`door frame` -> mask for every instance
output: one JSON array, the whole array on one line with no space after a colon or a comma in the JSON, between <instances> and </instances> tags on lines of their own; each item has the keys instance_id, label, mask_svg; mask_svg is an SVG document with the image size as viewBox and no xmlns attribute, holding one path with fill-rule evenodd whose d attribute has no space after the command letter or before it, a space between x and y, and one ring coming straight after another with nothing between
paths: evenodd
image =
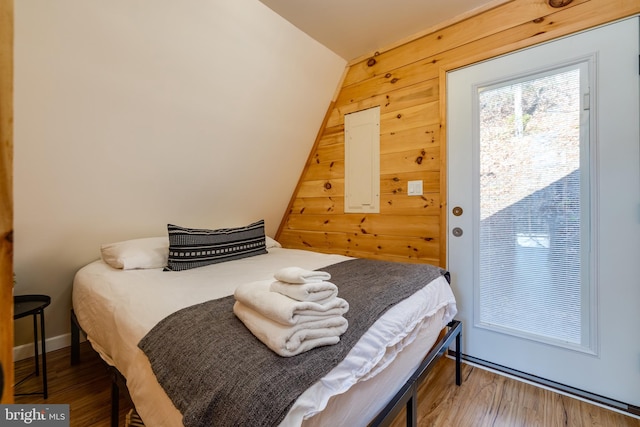
<instances>
[{"instance_id":1,"label":"door frame","mask_svg":"<svg viewBox=\"0 0 640 427\"><path fill-rule=\"evenodd\" d=\"M605 405L613 407L636 415L640 415L640 408L631 404L617 401L580 390L551 381L543 379L491 363L484 363L484 361L478 360L468 356L466 359L511 375L531 381L540 384L564 391L568 393L596 401ZM637 27L640 21L638 16L627 18L625 20L635 21ZM629 65L629 57L627 56L625 60L625 64ZM602 27L612 24L613 23L603 24ZM449 219L449 214L447 211L446 215ZM447 195L447 201L449 201L449 195ZM468 152L465 149L463 153ZM609 260L612 257L608 255ZM626 211L628 213L628 205ZM467 140L466 137L462 140ZM612 162L610 157L609 162ZM444 76L446 79L446 72Z\"/></svg>"},{"instance_id":2,"label":"door frame","mask_svg":"<svg viewBox=\"0 0 640 427\"><path fill-rule=\"evenodd\" d=\"M0 0L0 237L0 362L2 366L4 388L1 393L0 404L13 403L13 386L14 382L13 349L14 344L13 333L13 201L13 181L12 177L13 145L13 53L14 17L13 0Z\"/></svg>"}]
</instances>

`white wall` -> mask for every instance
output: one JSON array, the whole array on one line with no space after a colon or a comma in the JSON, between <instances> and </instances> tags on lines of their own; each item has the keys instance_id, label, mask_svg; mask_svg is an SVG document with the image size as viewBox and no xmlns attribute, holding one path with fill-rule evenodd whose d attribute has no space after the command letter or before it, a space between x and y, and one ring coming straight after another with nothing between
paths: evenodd
<instances>
[{"instance_id":1,"label":"white wall","mask_svg":"<svg viewBox=\"0 0 640 427\"><path fill-rule=\"evenodd\" d=\"M131 238L166 234L166 223L212 228L241 225L264 217L269 235L275 233L345 66L345 61L288 23L257 0L121 0L99 1L69 0L20 0L15 3L15 148L14 170L15 194L15 269L18 279L14 294L47 293L54 301L46 312L48 337L67 334L72 280L76 269L99 257L99 244ZM16 343L31 342L30 320L16 323Z\"/></svg>"}]
</instances>

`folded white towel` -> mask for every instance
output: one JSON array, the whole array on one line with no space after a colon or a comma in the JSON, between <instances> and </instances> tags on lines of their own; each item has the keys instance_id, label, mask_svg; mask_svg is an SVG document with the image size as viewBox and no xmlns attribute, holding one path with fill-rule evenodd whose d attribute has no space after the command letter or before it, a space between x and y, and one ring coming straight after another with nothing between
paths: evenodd
<instances>
[{"instance_id":1,"label":"folded white towel","mask_svg":"<svg viewBox=\"0 0 640 427\"><path fill-rule=\"evenodd\" d=\"M288 357L296 355L320 346L337 344L340 340L340 336L347 330L348 322L343 316L333 316L320 320L302 323L295 325L286 326L265 317L240 302L236 301L233 308L235 314L255 336L273 351L281 356Z\"/></svg>"},{"instance_id":2,"label":"folded white towel","mask_svg":"<svg viewBox=\"0 0 640 427\"><path fill-rule=\"evenodd\" d=\"M287 267L279 270L274 274L274 279L284 282L298 284L325 281L330 280L331 276L328 272L309 270L298 267Z\"/></svg>"},{"instance_id":3,"label":"folded white towel","mask_svg":"<svg viewBox=\"0 0 640 427\"><path fill-rule=\"evenodd\" d=\"M279 293L299 301L310 301L322 304L337 296L338 294L338 289L336 285L330 282L323 281L299 284L295 284L279 281L273 281L270 286L270 291Z\"/></svg>"},{"instance_id":4,"label":"folded white towel","mask_svg":"<svg viewBox=\"0 0 640 427\"><path fill-rule=\"evenodd\" d=\"M276 292L270 292L271 279L266 281L250 282L237 287L234 293L235 299L263 315L271 319L284 325L293 325L304 322L311 321L320 320L327 317L336 316L340 316L346 313L349 308L347 301L338 297L331 298L321 304L316 302L304 301L298 301Z\"/></svg>"}]
</instances>

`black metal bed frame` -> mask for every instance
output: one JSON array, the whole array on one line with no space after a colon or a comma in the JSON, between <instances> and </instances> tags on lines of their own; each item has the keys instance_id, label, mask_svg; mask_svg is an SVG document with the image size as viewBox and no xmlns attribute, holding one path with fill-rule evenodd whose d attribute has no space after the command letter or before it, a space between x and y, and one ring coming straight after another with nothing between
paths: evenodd
<instances>
[{"instance_id":1,"label":"black metal bed frame","mask_svg":"<svg viewBox=\"0 0 640 427\"><path fill-rule=\"evenodd\" d=\"M404 385L389 402L373 421L368 425L371 427L382 427L390 425L398 414L402 411L403 407L406 409L406 427L417 427L417 409L418 405L417 392L420 385L434 366L436 361L440 359L448 349L455 338L456 343L455 358L456 381L457 386L461 386L461 345L462 325L461 321L453 320L447 325L448 331L434 346Z\"/></svg>"},{"instance_id":2,"label":"black metal bed frame","mask_svg":"<svg viewBox=\"0 0 640 427\"><path fill-rule=\"evenodd\" d=\"M126 380L122 374L114 367L110 365L106 365L111 381L111 406L110 423L111 427L118 427L119 423L119 409L120 387L126 387ZM74 311L72 308L70 315L71 331L71 349L70 358L71 365L76 365L80 363L80 332L84 333L80 326Z\"/></svg>"},{"instance_id":3,"label":"black metal bed frame","mask_svg":"<svg viewBox=\"0 0 640 427\"><path fill-rule=\"evenodd\" d=\"M459 320L452 320L447 326L447 331L426 356L411 376L380 413L369 423L369 427L385 427L391 424L395 418L402 410L406 408L406 427L417 427L417 409L418 405L417 392L420 385L434 366L435 362L446 353L455 339L455 381L457 386L461 385L461 346L462 324ZM126 381L123 375L114 367L108 366L108 371L112 380L111 395L111 427L118 427L119 421L119 407L120 387L126 387ZM71 324L71 364L76 366L80 361L80 334L82 330L72 308L70 316Z\"/></svg>"}]
</instances>

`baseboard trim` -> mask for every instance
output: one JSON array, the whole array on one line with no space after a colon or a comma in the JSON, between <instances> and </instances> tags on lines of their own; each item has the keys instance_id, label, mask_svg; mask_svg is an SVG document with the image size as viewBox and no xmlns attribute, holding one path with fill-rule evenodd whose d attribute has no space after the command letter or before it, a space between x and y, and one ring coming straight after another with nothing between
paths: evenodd
<instances>
[{"instance_id":1,"label":"baseboard trim","mask_svg":"<svg viewBox=\"0 0 640 427\"><path fill-rule=\"evenodd\" d=\"M462 360L471 365L473 365L522 381L585 401L589 402L625 415L640 419L640 410L632 405L562 384L506 367L480 359L462 354Z\"/></svg>"},{"instance_id":2,"label":"baseboard trim","mask_svg":"<svg viewBox=\"0 0 640 427\"><path fill-rule=\"evenodd\" d=\"M47 353L71 346L71 334L67 333L59 336L48 338L45 341ZM13 348L13 355L14 361L18 361L29 358L34 357L34 342L22 345ZM39 346L39 351L41 351L40 344ZM81 342L84 337L81 336Z\"/></svg>"}]
</instances>

